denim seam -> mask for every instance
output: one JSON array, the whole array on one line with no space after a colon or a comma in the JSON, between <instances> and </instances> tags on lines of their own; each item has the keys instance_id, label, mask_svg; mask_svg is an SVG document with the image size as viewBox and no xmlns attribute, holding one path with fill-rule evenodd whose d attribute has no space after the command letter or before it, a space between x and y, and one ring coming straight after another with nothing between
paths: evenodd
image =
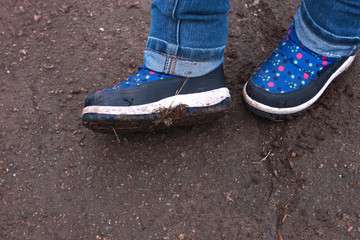
<instances>
[{"instance_id":1,"label":"denim seam","mask_svg":"<svg viewBox=\"0 0 360 240\"><path fill-rule=\"evenodd\" d=\"M181 57L174 55L166 53L160 52L154 49L147 47L146 46L146 50L152 51L157 53L163 55L178 59L183 60L198 62L206 62L217 61L221 59L223 58L221 57L222 58L206 59L192 59Z\"/></svg>"},{"instance_id":2,"label":"denim seam","mask_svg":"<svg viewBox=\"0 0 360 240\"><path fill-rule=\"evenodd\" d=\"M170 56L170 61L171 65L170 63L168 71L170 73L172 73L172 68L174 67L175 61L174 63L175 59L171 57Z\"/></svg>"},{"instance_id":3,"label":"denim seam","mask_svg":"<svg viewBox=\"0 0 360 240\"><path fill-rule=\"evenodd\" d=\"M171 59L167 58L166 58L164 67L164 71L166 74L168 67L169 69L169 60Z\"/></svg>"},{"instance_id":4,"label":"denim seam","mask_svg":"<svg viewBox=\"0 0 360 240\"><path fill-rule=\"evenodd\" d=\"M175 58L174 60L172 69L171 74L174 74L175 70L176 63L177 59Z\"/></svg>"},{"instance_id":5,"label":"denim seam","mask_svg":"<svg viewBox=\"0 0 360 240\"><path fill-rule=\"evenodd\" d=\"M331 45L338 46L356 46L356 44L340 44L331 42L326 39L325 39L314 32L309 26L305 20L303 14L303 10L300 6L300 10L301 14L300 14L302 21L310 32L320 39L326 42ZM305 4L305 2L303 2L305 10L307 11L307 14L318 28L325 32L326 32L326 34L332 35L339 38L346 38L343 36L339 36L332 33L324 29L317 24L315 22L312 18L307 10L307 8Z\"/></svg>"}]
</instances>

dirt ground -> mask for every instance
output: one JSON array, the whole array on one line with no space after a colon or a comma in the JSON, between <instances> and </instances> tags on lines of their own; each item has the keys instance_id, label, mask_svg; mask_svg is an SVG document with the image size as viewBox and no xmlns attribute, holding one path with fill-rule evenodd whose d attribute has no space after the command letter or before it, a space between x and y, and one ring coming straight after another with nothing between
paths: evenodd
<instances>
[{"instance_id":1,"label":"dirt ground","mask_svg":"<svg viewBox=\"0 0 360 240\"><path fill-rule=\"evenodd\" d=\"M241 89L255 67L271 53L283 36L292 19L299 1L251 0L233 1L229 17L230 25L225 64L227 82L234 100L233 108L226 116L210 124L155 133L124 135L119 136L119 142L114 134L97 134L81 126L81 113L85 95L124 80L142 64L142 56L150 24L149 0L135 1L115 0L90 1L80 0L0 0L0 209L0 239L222 239L274 239L278 240L299 239L360 239L360 80L360 59L356 60L351 68L334 82L312 109L289 121L276 123L256 117L244 108L240 98Z\"/></svg>"}]
</instances>

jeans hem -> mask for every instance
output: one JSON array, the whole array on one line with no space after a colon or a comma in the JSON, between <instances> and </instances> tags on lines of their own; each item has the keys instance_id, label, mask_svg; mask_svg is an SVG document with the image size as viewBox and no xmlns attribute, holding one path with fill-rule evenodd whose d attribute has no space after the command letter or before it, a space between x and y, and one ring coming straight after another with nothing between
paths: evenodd
<instances>
[{"instance_id":1,"label":"jeans hem","mask_svg":"<svg viewBox=\"0 0 360 240\"><path fill-rule=\"evenodd\" d=\"M311 16L304 1L303 0L300 6L300 11L302 18L304 22L308 27L310 29L316 34L325 39L331 43L335 44L348 45L359 45L360 43L360 36L345 36L337 35L329 31L318 25L314 19Z\"/></svg>"},{"instance_id":2,"label":"jeans hem","mask_svg":"<svg viewBox=\"0 0 360 240\"><path fill-rule=\"evenodd\" d=\"M294 21L295 23L295 28L297 36L301 43L314 52L327 57L337 57L350 56L355 55L359 48L360 44L355 42L360 40L355 37L337 36L327 31L316 24L312 19L307 11L303 1L302 4L298 9L296 13Z\"/></svg>"},{"instance_id":3,"label":"jeans hem","mask_svg":"<svg viewBox=\"0 0 360 240\"><path fill-rule=\"evenodd\" d=\"M223 55L224 55L225 46L213 48L193 48L185 47L170 43L150 36L148 40L144 56L144 65L148 68L154 71L168 74L186 77L196 77L204 75L212 71L221 65L224 59Z\"/></svg>"}]
</instances>

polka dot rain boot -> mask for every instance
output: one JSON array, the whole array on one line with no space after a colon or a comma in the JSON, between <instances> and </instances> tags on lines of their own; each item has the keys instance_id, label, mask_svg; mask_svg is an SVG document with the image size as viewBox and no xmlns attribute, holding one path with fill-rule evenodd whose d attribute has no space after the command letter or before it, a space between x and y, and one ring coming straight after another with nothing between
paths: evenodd
<instances>
[{"instance_id":1,"label":"polka dot rain boot","mask_svg":"<svg viewBox=\"0 0 360 240\"><path fill-rule=\"evenodd\" d=\"M275 120L281 120L306 109L319 99L319 98L328 86L335 78L350 66L353 61L355 56L351 56L339 58L329 58L317 54L313 52L300 43L295 32L293 24L288 30L287 34L282 41L269 58L259 65L249 81L244 86L242 96L246 107L256 114L268 118Z\"/></svg>"},{"instance_id":2,"label":"polka dot rain boot","mask_svg":"<svg viewBox=\"0 0 360 240\"><path fill-rule=\"evenodd\" d=\"M167 128L170 126L183 126L192 125L208 121L214 118L222 116L226 110L230 108L231 102L229 91L225 84L224 70L222 66L203 76L188 78L162 74L149 70L144 66L139 68L137 72L125 81L121 82L113 87L104 90L98 91L86 96L85 102L85 106L82 113L82 119L83 125L97 132L106 132L116 130L117 133L137 132L157 130Z\"/></svg>"}]
</instances>

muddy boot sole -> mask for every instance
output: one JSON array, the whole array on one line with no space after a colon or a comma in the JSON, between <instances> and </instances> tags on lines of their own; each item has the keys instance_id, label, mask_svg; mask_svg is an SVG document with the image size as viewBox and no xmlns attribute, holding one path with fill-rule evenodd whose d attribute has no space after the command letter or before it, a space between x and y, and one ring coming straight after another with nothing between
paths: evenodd
<instances>
[{"instance_id":1,"label":"muddy boot sole","mask_svg":"<svg viewBox=\"0 0 360 240\"><path fill-rule=\"evenodd\" d=\"M230 98L226 98L225 100L215 105L207 107L189 108L185 105L179 105L174 108L169 108L159 109L157 113L142 115L116 115L106 114L88 113L83 115L82 122L84 126L96 132L103 133L114 132L114 129L118 134L122 134L138 132L148 132L165 130L171 127L186 127L201 124L208 123L223 116L231 106L231 102Z\"/></svg>"}]
</instances>

